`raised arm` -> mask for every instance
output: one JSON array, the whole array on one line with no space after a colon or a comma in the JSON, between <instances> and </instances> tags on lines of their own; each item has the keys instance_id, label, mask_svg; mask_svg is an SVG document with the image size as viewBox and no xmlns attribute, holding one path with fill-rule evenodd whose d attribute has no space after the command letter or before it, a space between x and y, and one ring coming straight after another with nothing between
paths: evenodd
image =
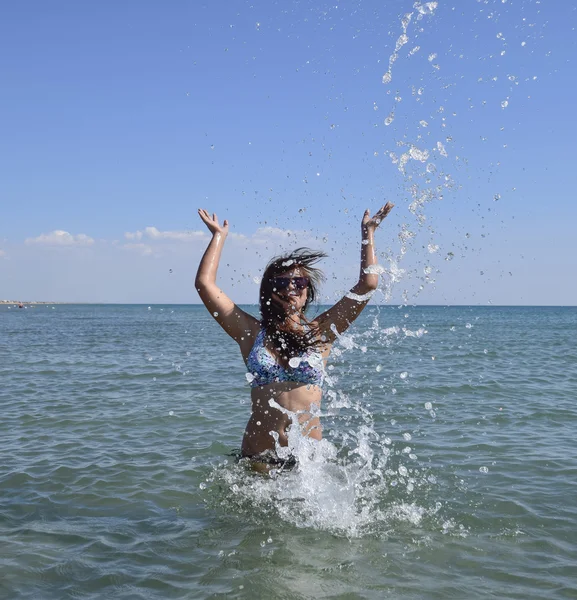
<instances>
[{"instance_id":1,"label":"raised arm","mask_svg":"<svg viewBox=\"0 0 577 600\"><path fill-rule=\"evenodd\" d=\"M228 233L228 223L226 219L221 226L215 213L211 216L205 209L199 209L198 212L200 217L212 234L212 238L201 260L195 280L195 286L204 304L213 317L222 327L242 348L245 340L249 345L260 325L258 320L239 308L216 284L216 278L223 247Z\"/></svg>"},{"instance_id":2,"label":"raised arm","mask_svg":"<svg viewBox=\"0 0 577 600\"><path fill-rule=\"evenodd\" d=\"M356 285L340 300L332 307L318 317L317 321L319 329L319 333L325 337L330 344L336 337L335 329L338 334L343 333L359 315L368 303L373 293L377 288L379 275L374 238L375 231L382 221L391 211L394 205L388 202L385 206L381 207L372 218L368 209L364 213L361 226L361 255L359 279Z\"/></svg>"}]
</instances>

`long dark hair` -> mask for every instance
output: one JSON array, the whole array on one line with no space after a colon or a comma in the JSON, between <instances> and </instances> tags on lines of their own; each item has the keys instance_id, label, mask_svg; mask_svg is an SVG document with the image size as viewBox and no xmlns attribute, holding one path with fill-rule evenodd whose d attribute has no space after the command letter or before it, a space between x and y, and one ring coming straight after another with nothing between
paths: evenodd
<instances>
[{"instance_id":1,"label":"long dark hair","mask_svg":"<svg viewBox=\"0 0 577 600\"><path fill-rule=\"evenodd\" d=\"M324 278L322 271L314 266L318 261L327 256L324 252L311 250L303 247L296 249L288 254L273 258L268 264L263 275L260 288L260 311L263 325L267 338L273 342L276 349L284 359L303 354L309 350L317 348L320 344L317 333L304 314L312 302L318 297L319 287ZM298 267L309 280L307 291L307 298L300 315L301 323L305 325L304 329L297 326L280 304L276 302L273 296L273 285L272 281L276 276Z\"/></svg>"}]
</instances>

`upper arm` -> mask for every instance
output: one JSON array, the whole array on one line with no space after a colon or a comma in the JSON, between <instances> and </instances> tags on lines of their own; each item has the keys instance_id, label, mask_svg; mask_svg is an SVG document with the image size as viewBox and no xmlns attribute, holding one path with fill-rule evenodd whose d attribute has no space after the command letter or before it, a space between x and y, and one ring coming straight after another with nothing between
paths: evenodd
<instances>
[{"instance_id":1,"label":"upper arm","mask_svg":"<svg viewBox=\"0 0 577 600\"><path fill-rule=\"evenodd\" d=\"M215 284L205 284L197 286L197 290L205 306L222 328L240 345L247 335L254 336L260 325L258 320L241 309Z\"/></svg>"},{"instance_id":2,"label":"upper arm","mask_svg":"<svg viewBox=\"0 0 577 600\"><path fill-rule=\"evenodd\" d=\"M359 295L360 300L351 298L347 294L333 306L322 314L315 320L318 324L320 335L325 337L327 342L331 343L336 339L337 335L343 333L360 314L369 302L371 293L365 296Z\"/></svg>"}]
</instances>

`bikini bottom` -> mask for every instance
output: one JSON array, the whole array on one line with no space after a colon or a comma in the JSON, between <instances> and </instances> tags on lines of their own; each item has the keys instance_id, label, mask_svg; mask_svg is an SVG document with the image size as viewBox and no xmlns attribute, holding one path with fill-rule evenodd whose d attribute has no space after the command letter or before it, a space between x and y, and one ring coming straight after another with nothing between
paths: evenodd
<instances>
[{"instance_id":1,"label":"bikini bottom","mask_svg":"<svg viewBox=\"0 0 577 600\"><path fill-rule=\"evenodd\" d=\"M243 456L239 451L232 453L237 459L237 461L249 461L254 470L261 471L268 471L272 469L287 470L293 469L297 464L297 460L295 456L291 455L285 458L279 457L275 451L270 449L268 449L258 454L247 456Z\"/></svg>"}]
</instances>

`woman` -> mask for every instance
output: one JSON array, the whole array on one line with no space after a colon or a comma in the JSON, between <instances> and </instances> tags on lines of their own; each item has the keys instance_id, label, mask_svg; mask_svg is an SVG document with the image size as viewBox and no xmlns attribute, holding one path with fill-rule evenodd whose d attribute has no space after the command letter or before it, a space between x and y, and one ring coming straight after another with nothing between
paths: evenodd
<instances>
[{"instance_id":1,"label":"woman","mask_svg":"<svg viewBox=\"0 0 577 600\"><path fill-rule=\"evenodd\" d=\"M199 209L199 215L212 234L212 238L201 260L195 282L196 289L206 307L220 325L238 344L248 370L247 377L251 385L252 412L242 442L241 454L263 465L284 465L275 453L276 444L287 446L290 427L296 413L302 434L319 441L323 437L318 415L321 400L324 366L336 337L347 329L365 307L378 284L378 269L370 267L377 264L374 236L375 230L395 205L387 203L372 217L367 209L362 219L361 261L359 281L340 301L313 321L306 320L305 310L316 296L322 273L313 266L325 253L301 249L271 261L264 272L260 289L260 321L239 308L216 284L217 270L228 231L227 219L220 225L216 214L210 215L205 209Z\"/></svg>"}]
</instances>

